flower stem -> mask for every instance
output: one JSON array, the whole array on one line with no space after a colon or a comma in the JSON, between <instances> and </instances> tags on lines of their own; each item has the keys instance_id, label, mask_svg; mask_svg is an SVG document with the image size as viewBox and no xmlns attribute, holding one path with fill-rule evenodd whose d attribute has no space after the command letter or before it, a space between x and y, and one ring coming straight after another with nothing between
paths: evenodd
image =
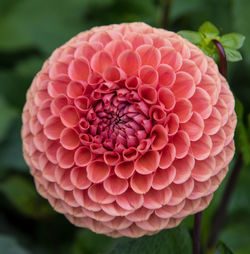
<instances>
[{"instance_id":1,"label":"flower stem","mask_svg":"<svg viewBox=\"0 0 250 254\"><path fill-rule=\"evenodd\" d=\"M170 8L172 0L164 0L164 2L162 6L162 19L161 26L163 29L167 29L169 25L169 16Z\"/></svg>"},{"instance_id":2,"label":"flower stem","mask_svg":"<svg viewBox=\"0 0 250 254\"><path fill-rule=\"evenodd\" d=\"M238 154L235 164L232 170L232 172L229 178L223 194L219 205L213 217L213 221L207 246L209 249L213 248L217 240L219 234L222 228L228 207L234 190L243 164L242 155ZM213 42L217 49L219 53L220 59L220 63L219 68L222 75L226 78L227 74L227 64L225 51L223 47L219 41L215 40L211 41Z\"/></svg>"},{"instance_id":3,"label":"flower stem","mask_svg":"<svg viewBox=\"0 0 250 254\"><path fill-rule=\"evenodd\" d=\"M216 47L219 53L220 61L219 67L220 71L220 72L226 79L227 75L227 65L226 54L224 49L222 45L218 40L215 39L213 40L212 41Z\"/></svg>"},{"instance_id":4,"label":"flower stem","mask_svg":"<svg viewBox=\"0 0 250 254\"><path fill-rule=\"evenodd\" d=\"M194 224L193 241L193 254L200 254L200 244L201 232L202 216L202 212L199 212L194 215L195 216L194 219Z\"/></svg>"},{"instance_id":5,"label":"flower stem","mask_svg":"<svg viewBox=\"0 0 250 254\"><path fill-rule=\"evenodd\" d=\"M234 190L243 164L242 156L239 154L237 158L231 174L226 186L220 203L213 217L213 221L212 226L210 233L210 237L208 239L208 247L209 249L214 247L215 243L223 225L224 220L226 215L226 212L228 207Z\"/></svg>"}]
</instances>

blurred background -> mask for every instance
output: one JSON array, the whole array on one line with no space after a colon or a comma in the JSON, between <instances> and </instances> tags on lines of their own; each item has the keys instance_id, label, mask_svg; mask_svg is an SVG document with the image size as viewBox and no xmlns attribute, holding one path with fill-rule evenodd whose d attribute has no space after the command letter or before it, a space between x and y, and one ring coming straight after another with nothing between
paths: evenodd
<instances>
[{"instance_id":1,"label":"blurred background","mask_svg":"<svg viewBox=\"0 0 250 254\"><path fill-rule=\"evenodd\" d=\"M38 195L35 189L32 178L22 156L22 151L20 135L22 109L25 102L25 94L34 76L40 69L42 64L52 51L80 32L94 26L125 22L142 21L156 27L164 27L175 32L186 29L195 30L205 21L211 21L220 29L221 34L233 32L243 33L246 37L245 45L242 50L243 61L229 65L228 79L235 96L240 99L244 106L245 117L250 110L250 24L250 0L110 0L0 0L0 254L64 254L68 253L77 254L108 253L118 241L101 235L97 235L86 229L79 229L72 225L61 215L54 212L47 202ZM237 254L250 254L250 167L244 166L233 195L223 229L218 239L224 242ZM207 238L212 221L211 217L217 205L228 177L217 192L209 208L205 210L203 218L203 242ZM191 231L193 215L181 223Z\"/></svg>"}]
</instances>

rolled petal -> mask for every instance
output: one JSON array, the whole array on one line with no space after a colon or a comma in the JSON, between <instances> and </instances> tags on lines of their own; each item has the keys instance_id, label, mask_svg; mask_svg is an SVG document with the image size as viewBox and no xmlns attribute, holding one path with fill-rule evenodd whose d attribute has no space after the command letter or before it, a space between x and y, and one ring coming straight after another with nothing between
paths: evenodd
<instances>
[{"instance_id":1,"label":"rolled petal","mask_svg":"<svg viewBox=\"0 0 250 254\"><path fill-rule=\"evenodd\" d=\"M104 163L105 162L99 161L94 161L89 164L88 163L87 170L87 175L88 179L94 183L98 183L103 181L109 176L110 170L109 166Z\"/></svg>"},{"instance_id":2,"label":"rolled petal","mask_svg":"<svg viewBox=\"0 0 250 254\"><path fill-rule=\"evenodd\" d=\"M149 191L149 190L151 187L153 179L153 175L151 174L143 175L136 173L131 178L130 185L134 192L138 193L139 194L144 194Z\"/></svg>"},{"instance_id":3,"label":"rolled petal","mask_svg":"<svg viewBox=\"0 0 250 254\"><path fill-rule=\"evenodd\" d=\"M145 175L150 174L155 171L158 167L159 166L160 156L158 151L149 151L147 152L136 160L135 163L135 170L140 174L141 174Z\"/></svg>"}]
</instances>

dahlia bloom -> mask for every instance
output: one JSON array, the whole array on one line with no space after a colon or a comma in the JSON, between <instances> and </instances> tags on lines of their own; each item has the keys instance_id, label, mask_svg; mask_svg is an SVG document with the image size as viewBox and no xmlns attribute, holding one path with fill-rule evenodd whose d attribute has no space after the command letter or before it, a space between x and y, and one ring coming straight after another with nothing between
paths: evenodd
<instances>
[{"instance_id":1,"label":"dahlia bloom","mask_svg":"<svg viewBox=\"0 0 250 254\"><path fill-rule=\"evenodd\" d=\"M175 33L160 29L153 28L143 23L133 23L98 27L79 34L61 47L55 50L34 79L27 95L27 101L23 110L23 122L22 135L24 156L34 178L38 192L47 199L56 211L64 214L75 225L114 237L124 236L133 237L153 234L165 228L175 227L187 216L202 210L208 206L213 195L228 171L228 165L234 155L234 144L233 137L236 124L236 116L234 110L235 101L227 82L219 72L216 63L198 48Z\"/></svg>"}]
</instances>

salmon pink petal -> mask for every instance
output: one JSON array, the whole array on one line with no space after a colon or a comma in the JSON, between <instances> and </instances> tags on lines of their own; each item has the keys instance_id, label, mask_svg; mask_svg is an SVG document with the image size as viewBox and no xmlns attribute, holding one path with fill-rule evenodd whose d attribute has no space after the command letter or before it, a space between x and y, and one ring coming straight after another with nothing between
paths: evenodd
<instances>
[{"instance_id":1,"label":"salmon pink petal","mask_svg":"<svg viewBox=\"0 0 250 254\"><path fill-rule=\"evenodd\" d=\"M126 218L130 220L131 221L135 222L147 220L153 212L153 210L151 209L149 209L142 207L140 208L126 216Z\"/></svg>"},{"instance_id":2,"label":"salmon pink petal","mask_svg":"<svg viewBox=\"0 0 250 254\"><path fill-rule=\"evenodd\" d=\"M177 71L181 68L182 64L182 58L180 53L176 51L173 47L165 46L167 47L164 47L160 48L161 58L161 62L162 64L166 64L170 66L176 71Z\"/></svg>"},{"instance_id":3,"label":"salmon pink petal","mask_svg":"<svg viewBox=\"0 0 250 254\"><path fill-rule=\"evenodd\" d=\"M174 113L178 116L180 124L181 123L187 122L191 117L192 115L192 105L189 100L183 99L181 99L177 101L173 110L173 114Z\"/></svg>"},{"instance_id":4,"label":"salmon pink petal","mask_svg":"<svg viewBox=\"0 0 250 254\"><path fill-rule=\"evenodd\" d=\"M61 110L64 106L68 105L69 101L67 97L65 95L61 94L62 95L59 95L55 98L52 100L50 107L51 111L53 115L59 116Z\"/></svg>"},{"instance_id":5,"label":"salmon pink petal","mask_svg":"<svg viewBox=\"0 0 250 254\"><path fill-rule=\"evenodd\" d=\"M72 81L68 84L67 89L67 93L68 97L72 98L73 99L78 97L79 96L83 95L83 94L85 90L85 88L80 82Z\"/></svg>"},{"instance_id":6,"label":"salmon pink petal","mask_svg":"<svg viewBox=\"0 0 250 254\"><path fill-rule=\"evenodd\" d=\"M100 211L101 209L99 204L95 202L90 199L87 191L86 190L74 189L73 190L73 194L76 201L80 206L84 207L89 210L92 211Z\"/></svg>"},{"instance_id":7,"label":"salmon pink petal","mask_svg":"<svg viewBox=\"0 0 250 254\"><path fill-rule=\"evenodd\" d=\"M212 111L209 117L208 118L204 120L205 125L204 132L205 133L209 135L214 135L220 129L222 121L222 119L221 115L218 110L214 107L213 107Z\"/></svg>"},{"instance_id":8,"label":"salmon pink petal","mask_svg":"<svg viewBox=\"0 0 250 254\"><path fill-rule=\"evenodd\" d=\"M62 168L69 168L73 166L74 164L74 151L65 149L63 147L59 147L56 154L57 162L58 160L58 165Z\"/></svg>"},{"instance_id":9,"label":"salmon pink petal","mask_svg":"<svg viewBox=\"0 0 250 254\"><path fill-rule=\"evenodd\" d=\"M211 99L207 93L206 91L201 88L197 87L195 92L193 96L190 99L191 102L193 107L193 110L202 116L203 119L207 119L210 115L212 111Z\"/></svg>"},{"instance_id":10,"label":"salmon pink petal","mask_svg":"<svg viewBox=\"0 0 250 254\"><path fill-rule=\"evenodd\" d=\"M145 194L144 195L144 199L143 206L149 209L157 209L168 203L172 195L172 192L170 188L166 188L159 190L155 190L153 189Z\"/></svg>"},{"instance_id":11,"label":"salmon pink petal","mask_svg":"<svg viewBox=\"0 0 250 254\"><path fill-rule=\"evenodd\" d=\"M153 104L156 103L157 99L157 94L156 89L152 87L149 85L142 85L141 87L140 85L138 92L140 96L145 102L149 104Z\"/></svg>"},{"instance_id":12,"label":"salmon pink petal","mask_svg":"<svg viewBox=\"0 0 250 254\"><path fill-rule=\"evenodd\" d=\"M101 205L102 209L108 214L112 216L125 216L129 214L131 212L122 208L115 202L112 203L108 204L105 204Z\"/></svg>"},{"instance_id":13,"label":"salmon pink petal","mask_svg":"<svg viewBox=\"0 0 250 254\"><path fill-rule=\"evenodd\" d=\"M110 53L113 57L115 59L117 59L120 54L124 51L132 48L132 46L128 41L122 40L112 40L114 41L110 41L105 47L105 50Z\"/></svg>"},{"instance_id":14,"label":"salmon pink petal","mask_svg":"<svg viewBox=\"0 0 250 254\"><path fill-rule=\"evenodd\" d=\"M153 140L151 146L152 150L160 150L166 146L168 142L168 134L167 130L163 126L158 124L153 127L150 136L152 140Z\"/></svg>"},{"instance_id":15,"label":"salmon pink petal","mask_svg":"<svg viewBox=\"0 0 250 254\"><path fill-rule=\"evenodd\" d=\"M119 163L120 157L119 153L115 152L105 152L104 155L104 161L109 165L113 166L117 165L118 161Z\"/></svg>"},{"instance_id":16,"label":"salmon pink petal","mask_svg":"<svg viewBox=\"0 0 250 254\"><path fill-rule=\"evenodd\" d=\"M77 166L83 167L84 166L88 165L92 158L92 155L89 149L90 148L85 147L81 147L83 146L79 147L76 151L74 156L74 160Z\"/></svg>"},{"instance_id":17,"label":"salmon pink petal","mask_svg":"<svg viewBox=\"0 0 250 254\"><path fill-rule=\"evenodd\" d=\"M181 203L186 197L189 197L192 192L194 188L194 181L192 178L188 178L190 179L182 184L176 184L172 183L169 187L171 188L172 192L172 196L169 202L168 201L168 205L177 205Z\"/></svg>"},{"instance_id":18,"label":"salmon pink petal","mask_svg":"<svg viewBox=\"0 0 250 254\"><path fill-rule=\"evenodd\" d=\"M54 98L61 94L65 94L66 93L67 83L66 83L62 81L50 81L48 84L48 94L52 97Z\"/></svg>"},{"instance_id":19,"label":"salmon pink petal","mask_svg":"<svg viewBox=\"0 0 250 254\"><path fill-rule=\"evenodd\" d=\"M87 175L86 168L80 167L75 167L71 170L70 175L70 179L72 183L76 188L81 189L87 189L91 184L92 183L88 180Z\"/></svg>"},{"instance_id":20,"label":"salmon pink petal","mask_svg":"<svg viewBox=\"0 0 250 254\"><path fill-rule=\"evenodd\" d=\"M129 148L124 150L122 154L123 155L123 159L126 161L134 161L138 156L138 152L136 148L132 147Z\"/></svg>"},{"instance_id":21,"label":"salmon pink petal","mask_svg":"<svg viewBox=\"0 0 250 254\"><path fill-rule=\"evenodd\" d=\"M134 76L130 76L130 77L126 79L125 84L126 87L130 90L137 90L139 85L141 84L141 81L138 77Z\"/></svg>"},{"instance_id":22,"label":"salmon pink petal","mask_svg":"<svg viewBox=\"0 0 250 254\"><path fill-rule=\"evenodd\" d=\"M217 85L215 81L211 77L207 75L203 75L201 81L198 85L199 87L203 89L208 93L211 98L211 101L212 105L216 104L216 103L218 99L218 95L219 93Z\"/></svg>"},{"instance_id":23,"label":"salmon pink petal","mask_svg":"<svg viewBox=\"0 0 250 254\"><path fill-rule=\"evenodd\" d=\"M169 218L176 214L177 214L182 210L185 205L185 200L183 200L183 201L176 205L172 206L166 205L156 210L155 213L158 217L165 219Z\"/></svg>"},{"instance_id":24,"label":"salmon pink petal","mask_svg":"<svg viewBox=\"0 0 250 254\"><path fill-rule=\"evenodd\" d=\"M83 43L78 47L77 48L74 53L75 58L80 59L87 59L89 61L91 60L92 56L96 53L96 49L93 47L92 47L90 43L85 43L87 42Z\"/></svg>"},{"instance_id":25,"label":"salmon pink petal","mask_svg":"<svg viewBox=\"0 0 250 254\"><path fill-rule=\"evenodd\" d=\"M99 161L94 161L89 164L88 163L87 170L87 175L88 179L94 183L98 183L103 181L109 176L110 170L109 166L104 163L105 162Z\"/></svg>"},{"instance_id":26,"label":"salmon pink petal","mask_svg":"<svg viewBox=\"0 0 250 254\"><path fill-rule=\"evenodd\" d=\"M50 116L46 121L44 125L44 133L49 139L54 140L58 139L60 136L62 131L65 127L62 123L59 117L54 116Z\"/></svg>"},{"instance_id":27,"label":"salmon pink petal","mask_svg":"<svg viewBox=\"0 0 250 254\"><path fill-rule=\"evenodd\" d=\"M168 220L159 218L157 215L153 214L152 214L148 220L139 222L136 222L136 225L145 230L146 230L150 232L151 231L161 230L167 226L168 222Z\"/></svg>"},{"instance_id":28,"label":"salmon pink petal","mask_svg":"<svg viewBox=\"0 0 250 254\"><path fill-rule=\"evenodd\" d=\"M175 145L176 154L176 158L181 158L185 157L188 153L190 145L190 141L188 136L187 133L181 130L180 130L173 136L173 140L172 140L174 147Z\"/></svg>"},{"instance_id":29,"label":"salmon pink petal","mask_svg":"<svg viewBox=\"0 0 250 254\"><path fill-rule=\"evenodd\" d=\"M225 145L226 137L227 137L225 131L224 133L223 129L221 129L215 134L210 136L212 142L212 146L211 155L215 156L216 155L222 151Z\"/></svg>"},{"instance_id":30,"label":"salmon pink petal","mask_svg":"<svg viewBox=\"0 0 250 254\"><path fill-rule=\"evenodd\" d=\"M201 80L202 76L200 71L196 64L191 60L185 59L184 59L182 63L182 65L180 71L181 71L185 72L189 74L193 77L195 84L199 84Z\"/></svg>"},{"instance_id":31,"label":"salmon pink petal","mask_svg":"<svg viewBox=\"0 0 250 254\"><path fill-rule=\"evenodd\" d=\"M109 204L113 202L114 202L115 198L116 197L112 195L107 192L103 186L103 184L101 183L97 184L95 184L91 186L88 190L88 194L89 198L95 202L99 203L100 204Z\"/></svg>"},{"instance_id":32,"label":"salmon pink petal","mask_svg":"<svg viewBox=\"0 0 250 254\"><path fill-rule=\"evenodd\" d=\"M165 87L160 87L160 89L158 91L158 100L161 105L165 107L166 110L169 111L173 109L175 105L176 102L174 94L173 95L172 91Z\"/></svg>"},{"instance_id":33,"label":"salmon pink petal","mask_svg":"<svg viewBox=\"0 0 250 254\"><path fill-rule=\"evenodd\" d=\"M122 179L116 176L117 175L112 175L103 182L104 189L110 194L113 195L120 195L126 191L128 187L128 181L124 179Z\"/></svg>"},{"instance_id":34,"label":"salmon pink petal","mask_svg":"<svg viewBox=\"0 0 250 254\"><path fill-rule=\"evenodd\" d=\"M70 128L66 128L61 132L60 137L60 142L64 148L69 149L67 150L72 150L76 149L79 145L80 144L79 135L74 129Z\"/></svg>"},{"instance_id":35,"label":"salmon pink petal","mask_svg":"<svg viewBox=\"0 0 250 254\"><path fill-rule=\"evenodd\" d=\"M206 181L212 176L213 171L214 171L216 166L216 162L214 158L215 157L208 157L207 159L200 161L196 160L195 163L195 165L192 171L192 178L196 180L197 181L201 182Z\"/></svg>"},{"instance_id":36,"label":"salmon pink petal","mask_svg":"<svg viewBox=\"0 0 250 254\"><path fill-rule=\"evenodd\" d=\"M161 152L161 156L159 164L159 167L163 169L166 169L171 165L175 158L176 154L176 149L174 145L170 143L168 144L167 144Z\"/></svg>"},{"instance_id":37,"label":"salmon pink petal","mask_svg":"<svg viewBox=\"0 0 250 254\"><path fill-rule=\"evenodd\" d=\"M153 179L153 175L151 174L144 175L136 173L131 178L130 185L134 192L138 193L139 194L144 194L149 191L149 190L151 187Z\"/></svg>"},{"instance_id":38,"label":"salmon pink petal","mask_svg":"<svg viewBox=\"0 0 250 254\"><path fill-rule=\"evenodd\" d=\"M173 163L173 165L176 169L176 174L173 182L177 184L181 184L188 180L190 178L192 170L193 170L195 163L195 161L193 157L189 155L187 155L187 156L181 159L176 159Z\"/></svg>"},{"instance_id":39,"label":"salmon pink petal","mask_svg":"<svg viewBox=\"0 0 250 254\"><path fill-rule=\"evenodd\" d=\"M79 115L75 108L75 107L69 105L64 107L63 108L60 113L60 117L63 124L67 127L74 127L78 124L79 120Z\"/></svg>"},{"instance_id":40,"label":"salmon pink petal","mask_svg":"<svg viewBox=\"0 0 250 254\"><path fill-rule=\"evenodd\" d=\"M115 230L120 230L125 229L131 226L132 224L132 222L123 217L117 217L113 218L113 220L106 222L105 221L105 225L106 225L110 228L114 229Z\"/></svg>"},{"instance_id":41,"label":"salmon pink petal","mask_svg":"<svg viewBox=\"0 0 250 254\"><path fill-rule=\"evenodd\" d=\"M152 46L153 42L152 39L150 37L140 33L132 32L130 33L125 35L124 38L127 42L128 40L132 45L134 49L138 48L141 45L147 44L151 44Z\"/></svg>"},{"instance_id":42,"label":"salmon pink petal","mask_svg":"<svg viewBox=\"0 0 250 254\"><path fill-rule=\"evenodd\" d=\"M90 64L92 69L96 72L100 74L102 74L106 68L107 68L113 65L113 60L111 55L105 51L99 51L95 54L94 54L91 60Z\"/></svg>"},{"instance_id":43,"label":"salmon pink petal","mask_svg":"<svg viewBox=\"0 0 250 254\"><path fill-rule=\"evenodd\" d=\"M189 74L185 72L181 71L176 73L176 79L172 87L171 88L172 91L177 98L188 98L192 97L195 92L195 85L193 77Z\"/></svg>"},{"instance_id":44,"label":"salmon pink petal","mask_svg":"<svg viewBox=\"0 0 250 254\"><path fill-rule=\"evenodd\" d=\"M136 49L136 51L139 55L142 63L142 65L150 65L155 68L160 64L161 56L160 52L158 49L151 45L142 45Z\"/></svg>"},{"instance_id":45,"label":"salmon pink petal","mask_svg":"<svg viewBox=\"0 0 250 254\"><path fill-rule=\"evenodd\" d=\"M210 154L212 147L212 143L211 139L208 135L204 134L203 135L200 139L196 141L192 141L191 143L191 147L192 153L195 158L195 159L199 160L203 160L207 158Z\"/></svg>"},{"instance_id":46,"label":"salmon pink petal","mask_svg":"<svg viewBox=\"0 0 250 254\"><path fill-rule=\"evenodd\" d=\"M69 77L74 81L86 81L88 80L89 72L90 74L90 69L88 61L84 59L75 59L69 64L68 71Z\"/></svg>"},{"instance_id":47,"label":"salmon pink petal","mask_svg":"<svg viewBox=\"0 0 250 254\"><path fill-rule=\"evenodd\" d=\"M127 191L122 194L117 196L116 199L117 204L124 209L129 210L133 210L138 209L142 206L144 199L142 194L138 194L133 191L132 189L128 188Z\"/></svg>"},{"instance_id":48,"label":"salmon pink petal","mask_svg":"<svg viewBox=\"0 0 250 254\"><path fill-rule=\"evenodd\" d=\"M156 190L160 190L165 188L172 183L176 175L176 171L175 167L171 166L169 168L165 169L158 169L157 172L155 172L152 184L152 188Z\"/></svg>"},{"instance_id":49,"label":"salmon pink petal","mask_svg":"<svg viewBox=\"0 0 250 254\"><path fill-rule=\"evenodd\" d=\"M171 87L174 83L176 79L176 75L172 67L166 64L160 64L157 70L158 71L159 81L159 85L165 87Z\"/></svg>"},{"instance_id":50,"label":"salmon pink petal","mask_svg":"<svg viewBox=\"0 0 250 254\"><path fill-rule=\"evenodd\" d=\"M106 81L117 82L121 80L123 80L127 77L126 76L125 72L118 68L114 66L109 66L111 67L106 68L103 74L103 76Z\"/></svg>"},{"instance_id":51,"label":"salmon pink petal","mask_svg":"<svg viewBox=\"0 0 250 254\"><path fill-rule=\"evenodd\" d=\"M162 122L160 123L164 122L164 121L166 117L166 113L163 107L162 107L158 105L154 105L150 107L149 114L153 120L157 121L158 122Z\"/></svg>"},{"instance_id":52,"label":"salmon pink petal","mask_svg":"<svg viewBox=\"0 0 250 254\"><path fill-rule=\"evenodd\" d=\"M135 161L135 170L140 174L141 174L145 175L150 174L155 171L158 167L159 166L160 156L158 151L148 151L140 157Z\"/></svg>"},{"instance_id":53,"label":"salmon pink petal","mask_svg":"<svg viewBox=\"0 0 250 254\"><path fill-rule=\"evenodd\" d=\"M117 60L117 62L119 66L125 73L129 75L137 72L141 64L141 61L139 55L135 52L131 50L124 50L119 56Z\"/></svg>"},{"instance_id":54,"label":"salmon pink petal","mask_svg":"<svg viewBox=\"0 0 250 254\"><path fill-rule=\"evenodd\" d=\"M118 163L115 167L115 174L119 177L125 179L129 179L127 178L131 177L135 170L134 165L135 164L131 161L126 161Z\"/></svg>"},{"instance_id":55,"label":"salmon pink petal","mask_svg":"<svg viewBox=\"0 0 250 254\"><path fill-rule=\"evenodd\" d=\"M166 125L168 129L168 136L172 136L176 134L179 128L179 118L176 113L172 113L168 114L168 116L166 120Z\"/></svg>"},{"instance_id":56,"label":"salmon pink petal","mask_svg":"<svg viewBox=\"0 0 250 254\"><path fill-rule=\"evenodd\" d=\"M186 123L182 123L181 125L181 129L182 129L188 134L190 141L195 141L199 139L203 134L204 128L204 122L202 118L198 113L194 112L193 112L192 116Z\"/></svg>"},{"instance_id":57,"label":"salmon pink petal","mask_svg":"<svg viewBox=\"0 0 250 254\"><path fill-rule=\"evenodd\" d=\"M143 65L139 70L139 77L144 85L145 84L147 84L156 87L158 83L158 73L152 66L148 65Z\"/></svg>"}]
</instances>

